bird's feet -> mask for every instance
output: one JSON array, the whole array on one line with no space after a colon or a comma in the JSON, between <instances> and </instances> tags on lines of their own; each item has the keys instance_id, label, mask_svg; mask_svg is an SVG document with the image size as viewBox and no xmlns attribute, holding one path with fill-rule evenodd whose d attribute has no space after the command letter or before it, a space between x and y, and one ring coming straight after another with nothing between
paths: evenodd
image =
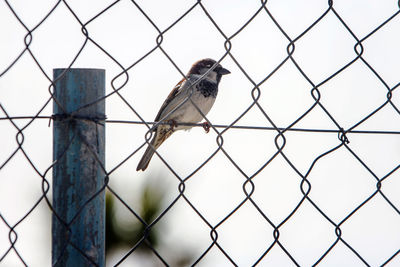
<instances>
[{"instance_id":1,"label":"bird's feet","mask_svg":"<svg viewBox=\"0 0 400 267\"><path fill-rule=\"evenodd\" d=\"M174 130L174 127L175 129L178 125L176 121L171 119L171 120L168 121L168 122L170 125L170 130Z\"/></svg>"},{"instance_id":2,"label":"bird's feet","mask_svg":"<svg viewBox=\"0 0 400 267\"><path fill-rule=\"evenodd\" d=\"M207 134L208 132L209 134L210 128L210 124L208 122L204 122L203 124L203 128Z\"/></svg>"}]
</instances>

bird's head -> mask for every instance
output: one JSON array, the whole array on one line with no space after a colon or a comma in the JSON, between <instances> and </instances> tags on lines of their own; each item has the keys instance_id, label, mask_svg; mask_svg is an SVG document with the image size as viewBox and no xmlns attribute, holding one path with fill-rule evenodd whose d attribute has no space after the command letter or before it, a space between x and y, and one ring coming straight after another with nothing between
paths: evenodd
<instances>
[{"instance_id":1,"label":"bird's head","mask_svg":"<svg viewBox=\"0 0 400 267\"><path fill-rule=\"evenodd\" d=\"M218 63L215 60L211 59L207 58L209 59L204 59L200 60L193 64L193 65L188 74L189 75L195 74L196 75L202 75L208 71L209 69L213 68L213 70L208 73L206 77L211 80L215 80L218 84L221 79L222 76L230 73L230 71L222 67L220 64L216 65ZM214 67L215 64L216 66Z\"/></svg>"}]
</instances>

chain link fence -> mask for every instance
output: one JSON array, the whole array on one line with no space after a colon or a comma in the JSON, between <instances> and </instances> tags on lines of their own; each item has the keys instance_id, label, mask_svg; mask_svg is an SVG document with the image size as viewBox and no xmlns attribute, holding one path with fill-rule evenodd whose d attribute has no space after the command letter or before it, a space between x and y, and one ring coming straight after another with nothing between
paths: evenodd
<instances>
[{"instance_id":1,"label":"chain link fence","mask_svg":"<svg viewBox=\"0 0 400 267\"><path fill-rule=\"evenodd\" d=\"M53 68L89 67L106 69L106 159L103 191L107 192L107 242L113 239L109 227L119 223L124 230L120 236L136 236L107 254L107 266L146 266L398 266L400 247L399 214L400 158L399 61L400 1L244 1L97 1L93 3L74 1L13 2L4 0L0 6L2 44L0 48L0 145L0 262L6 266L42 266L50 263L50 217L53 212L51 196L53 161L51 157L51 126L53 118L51 107L55 83L51 75ZM134 172L149 138L146 134L154 123L152 119L171 88L183 77L194 61L211 56L233 73L221 81L218 98L207 119L212 126L209 135L196 126L189 132L175 133L158 151L146 172ZM81 253L90 265L96 265L87 254ZM97 191L86 203L96 197Z\"/></svg>"}]
</instances>

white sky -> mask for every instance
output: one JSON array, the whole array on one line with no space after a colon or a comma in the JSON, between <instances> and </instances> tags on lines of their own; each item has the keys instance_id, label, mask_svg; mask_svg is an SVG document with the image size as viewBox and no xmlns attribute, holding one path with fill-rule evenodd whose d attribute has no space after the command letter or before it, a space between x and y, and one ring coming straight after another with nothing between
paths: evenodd
<instances>
[{"instance_id":1,"label":"white sky","mask_svg":"<svg viewBox=\"0 0 400 267\"><path fill-rule=\"evenodd\" d=\"M337 225L376 190L376 179L346 148L342 147L317 161L308 178L312 188L309 196ZM345 130L354 125L387 101L387 89L362 60L358 61L320 87L321 103ZM86 27L90 36L126 68L130 66L156 45L157 32L130 0L122 0ZM378 194L341 225L342 236L372 267L382 264L400 248L400 215ZM320 83L356 57L354 50L356 41L331 10L317 25L295 43L294 59L315 85ZM186 183L185 195L212 225L216 225L245 198L242 187L245 179L221 151ZM232 53L254 82L259 83L286 58L288 41L265 12L261 12L242 32L232 39ZM159 49L129 70L129 81L119 92L145 120L152 121L164 99L182 77ZM218 60L225 54L224 39L198 6L186 17L164 35L162 47L185 74L197 59L210 57ZM48 19L34 31L30 48L47 75L51 78L53 68L67 67L86 40L76 20L62 2ZM217 228L218 242L239 266L251 266L273 242L273 229L249 201L245 203L234 215ZM287 127L315 103L310 93L312 87L289 60L261 86L260 105L278 127ZM279 240L301 266L311 266L336 241L335 228L306 200L289 221L281 226ZM10 116L30 116L37 113L49 97L49 82L36 65L29 53L25 53L15 65L0 78L0 102ZM279 225L297 205L303 196L300 190L301 179L281 156L277 156L253 181L256 188L252 198L274 224ZM0 214L13 226L41 195L41 180L19 151L0 171ZM198 258L211 242L208 228L182 198L161 221L163 231L160 253L167 255L165 248L175 252L187 247ZM178 181L155 155L145 173L134 172L142 153L142 149L111 175L111 187L135 209L139 191L149 179L161 185L166 192L165 208L178 194ZM186 177L217 149L215 130L206 135L200 127L187 132L177 132L159 148L159 152L181 177ZM400 19L400 14L363 42L363 57L391 89L399 83L400 71L399 37ZM248 176L252 175L277 151L274 141L276 131L230 129L224 135L224 149ZM252 104L252 84L228 55L221 64L233 73L222 79L217 100L207 118L214 124L229 125ZM349 146L379 179L399 165L400 153L399 135L363 134L348 134ZM17 248L29 266L50 266L50 216L44 202L39 207L15 229L18 234ZM400 9L396 0L333 1L335 10L360 40ZM270 0L266 7L293 40L328 9L328 1ZM304 176L317 156L340 144L336 133L287 132L284 153ZM106 165L110 171L145 141L146 126L127 124L107 124ZM227 37L233 35L260 7L260 1L201 1ZM4 2L0 2L0 73L22 52L26 33ZM52 164L52 130L47 121L37 119L25 130L23 147L42 174ZM197 1L142 1L136 1L162 31ZM72 67L105 68L107 77L106 92L112 92L111 80L121 72L121 68L89 41ZM33 28L57 1L19 1L9 1L28 28ZM400 116L390 105L386 106L355 130L400 131ZM320 266L361 266L365 265L340 241L322 262ZM0 120L0 165L16 150L16 130L8 120ZM136 116L115 93L106 101L106 114L109 119L138 121ZM82 22L87 21L107 6L111 1L74 1L67 1ZM338 129L319 106L293 127L297 128ZM383 181L381 190L398 209L400 205L400 174L398 170ZM261 262L260 266L290 266L294 265L276 244ZM236 125L272 126L255 106ZM201 262L200 266L231 266L215 246ZM9 248L8 229L0 220L0 256ZM12 252L3 261L6 267L22 265ZM133 255L123 266L134 266L143 262ZM400 108L400 94L395 89L391 101ZM52 115L51 102L40 115ZM388 266L400 266L399 255ZM117 87L125 82L122 75L114 83ZM119 254L107 261L115 264ZM17 120L21 128L28 120ZM51 172L46 176L51 182Z\"/></svg>"}]
</instances>

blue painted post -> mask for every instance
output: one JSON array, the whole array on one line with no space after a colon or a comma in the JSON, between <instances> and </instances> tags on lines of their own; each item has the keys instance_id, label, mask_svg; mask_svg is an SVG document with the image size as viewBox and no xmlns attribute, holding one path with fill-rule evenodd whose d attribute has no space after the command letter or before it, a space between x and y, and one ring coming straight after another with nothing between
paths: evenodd
<instances>
[{"instance_id":1,"label":"blue painted post","mask_svg":"<svg viewBox=\"0 0 400 267\"><path fill-rule=\"evenodd\" d=\"M99 69L68 69L59 80L56 80L66 69L54 69L53 74L55 82L54 97L63 108L54 101L53 109L54 115L53 140L53 161L56 162L53 168L53 205L54 211L52 219L52 266L105 266L105 191L101 189L104 184L105 174L102 167L105 161L105 104L104 99L80 110L85 105L91 103L105 95L105 70Z\"/></svg>"}]
</instances>

